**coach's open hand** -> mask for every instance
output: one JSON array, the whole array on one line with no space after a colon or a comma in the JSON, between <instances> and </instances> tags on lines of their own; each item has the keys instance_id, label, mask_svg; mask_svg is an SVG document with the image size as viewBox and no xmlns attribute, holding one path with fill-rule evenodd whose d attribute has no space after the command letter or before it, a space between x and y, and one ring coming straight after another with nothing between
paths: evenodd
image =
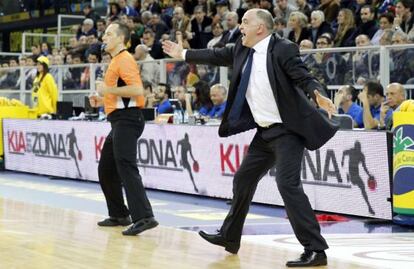
<instances>
[{"instance_id":1,"label":"coach's open hand","mask_svg":"<svg viewBox=\"0 0 414 269\"><path fill-rule=\"evenodd\" d=\"M321 95L318 90L315 90L314 93L316 97L317 104L318 104L320 108L324 109L328 114L329 118L331 118L332 114L336 113L336 109L335 106L330 99L326 97Z\"/></svg>"}]
</instances>

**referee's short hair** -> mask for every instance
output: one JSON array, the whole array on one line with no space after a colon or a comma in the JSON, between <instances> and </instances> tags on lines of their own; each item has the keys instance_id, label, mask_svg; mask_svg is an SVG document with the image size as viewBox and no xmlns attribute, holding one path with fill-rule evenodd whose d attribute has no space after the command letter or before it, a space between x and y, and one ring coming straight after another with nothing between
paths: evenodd
<instances>
[{"instance_id":1,"label":"referee's short hair","mask_svg":"<svg viewBox=\"0 0 414 269\"><path fill-rule=\"evenodd\" d=\"M124 42L125 46L130 40L130 31L129 27L125 24L121 22L117 21L113 22L110 24L118 25L116 32L118 36L120 35L124 37Z\"/></svg>"}]
</instances>

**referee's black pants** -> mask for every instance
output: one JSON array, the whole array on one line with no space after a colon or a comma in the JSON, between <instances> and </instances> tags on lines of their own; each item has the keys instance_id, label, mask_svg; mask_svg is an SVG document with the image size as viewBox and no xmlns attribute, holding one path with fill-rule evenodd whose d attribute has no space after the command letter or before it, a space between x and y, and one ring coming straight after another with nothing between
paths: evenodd
<instances>
[{"instance_id":1,"label":"referee's black pants","mask_svg":"<svg viewBox=\"0 0 414 269\"><path fill-rule=\"evenodd\" d=\"M145 123L142 113L138 108L129 108L127 109L117 110L109 114L108 119L111 124L111 131L106 138L102 150L98 168L99 181L105 197L110 217L119 218L126 217L131 214L132 221L135 222L143 218L153 217L153 213L151 205L147 197L137 165L137 141L144 129ZM122 186L124 186L127 200L128 208L125 205L123 197Z\"/></svg>"}]
</instances>

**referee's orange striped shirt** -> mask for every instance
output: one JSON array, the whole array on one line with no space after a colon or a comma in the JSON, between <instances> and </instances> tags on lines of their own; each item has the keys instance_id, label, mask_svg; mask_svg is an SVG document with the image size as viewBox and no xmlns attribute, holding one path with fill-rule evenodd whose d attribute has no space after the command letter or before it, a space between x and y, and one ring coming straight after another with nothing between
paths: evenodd
<instances>
[{"instance_id":1,"label":"referee's orange striped shirt","mask_svg":"<svg viewBox=\"0 0 414 269\"><path fill-rule=\"evenodd\" d=\"M139 71L138 66L134 58L128 51L124 50L114 57L111 61L106 72L104 81L107 86L112 87L119 87L128 85L134 85L138 87L142 87L142 82ZM104 94L104 106L105 112L108 116L112 112L117 109L123 109L129 107L136 107L143 108L145 105L145 99L143 95L127 98L120 96L112 94Z\"/></svg>"}]
</instances>

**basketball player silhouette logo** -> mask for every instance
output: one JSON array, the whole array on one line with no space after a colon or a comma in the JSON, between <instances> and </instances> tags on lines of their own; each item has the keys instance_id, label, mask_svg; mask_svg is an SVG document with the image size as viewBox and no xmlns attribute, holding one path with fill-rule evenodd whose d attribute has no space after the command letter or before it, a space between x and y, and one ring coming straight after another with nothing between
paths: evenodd
<instances>
[{"instance_id":1,"label":"basketball player silhouette logo","mask_svg":"<svg viewBox=\"0 0 414 269\"><path fill-rule=\"evenodd\" d=\"M75 162L78 173L79 178L82 178L78 163L78 159L81 161L83 157L82 154L82 153L78 146L74 128L73 127L71 131L66 137L66 144L70 143L69 144L69 150L68 152L69 156L73 158ZM76 147L77 153L76 155L75 151L75 147Z\"/></svg>"},{"instance_id":2,"label":"basketball player silhouette logo","mask_svg":"<svg viewBox=\"0 0 414 269\"><path fill-rule=\"evenodd\" d=\"M376 182L373 175L370 174L367 168L365 160L365 156L361 150L361 144L359 141L355 141L354 147L350 149L344 151L342 156L341 165L344 166L345 156L349 155L349 171L347 174L347 181L352 183L352 185L356 185L361 191L363 197L367 205L370 214L375 215L375 213L369 201L363 180L359 173L359 164L361 163L363 168L368 176L368 186L372 189L376 189Z\"/></svg>"},{"instance_id":3,"label":"basketball player silhouette logo","mask_svg":"<svg viewBox=\"0 0 414 269\"><path fill-rule=\"evenodd\" d=\"M191 181L193 185L194 189L194 190L197 194L199 191L195 183L194 178L192 172L193 169L196 174L199 170L199 166L198 162L194 159L194 157L192 153L191 145L189 141L189 137L187 133L186 132L184 138L178 141L176 151L178 155L179 151L179 147L181 146L181 157L180 164L183 168L187 170L190 176ZM191 158L193 161L193 167L191 167L187 156L189 152Z\"/></svg>"}]
</instances>

